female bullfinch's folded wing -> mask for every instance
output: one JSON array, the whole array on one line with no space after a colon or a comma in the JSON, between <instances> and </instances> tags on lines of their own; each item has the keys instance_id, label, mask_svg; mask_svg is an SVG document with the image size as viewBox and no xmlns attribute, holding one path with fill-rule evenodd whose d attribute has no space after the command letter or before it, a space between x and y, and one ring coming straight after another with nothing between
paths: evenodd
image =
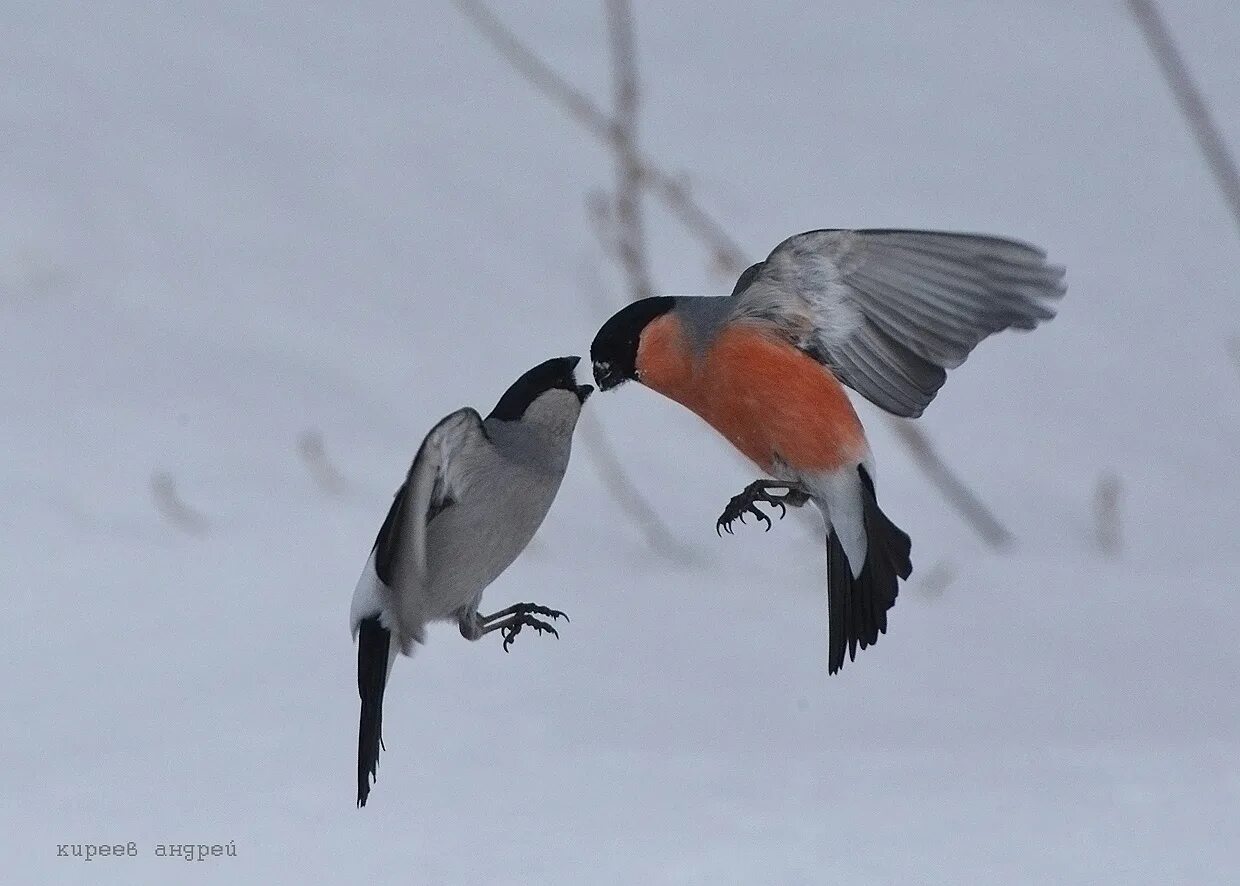
<instances>
[{"instance_id":1,"label":"female bullfinch's folded wing","mask_svg":"<svg viewBox=\"0 0 1240 886\"><path fill-rule=\"evenodd\" d=\"M481 418L476 409L465 407L445 417L427 435L413 461L405 481L399 489L377 537L374 556L376 573L385 588L399 627L403 646L409 644L418 627L411 615L418 610L417 601L408 598L426 586L427 574L427 526L434 517L457 500L464 481L463 468L471 460L456 457L462 450L479 445L489 445Z\"/></svg>"}]
</instances>

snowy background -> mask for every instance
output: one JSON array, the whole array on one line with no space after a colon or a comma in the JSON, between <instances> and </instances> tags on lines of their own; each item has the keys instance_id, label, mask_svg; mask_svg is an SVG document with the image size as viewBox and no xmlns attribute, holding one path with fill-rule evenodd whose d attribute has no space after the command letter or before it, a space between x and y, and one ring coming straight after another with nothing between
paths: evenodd
<instances>
[{"instance_id":1,"label":"snowy background","mask_svg":"<svg viewBox=\"0 0 1240 886\"><path fill-rule=\"evenodd\" d=\"M0 6L0 585L0 871L18 883L1222 883L1240 866L1240 377L1227 345L1240 331L1237 234L1136 28L1120 2L638 3L644 147L688 180L756 260L786 235L821 226L917 226L1007 233L1042 245L1070 270L1060 318L1035 333L991 339L952 377L922 423L1017 537L1009 552L988 549L941 499L872 408L866 407L886 513L912 534L915 571L879 644L828 680L822 546L795 520L717 540L714 517L752 475L689 413L634 385L590 402L637 484L677 533L684 557L656 556L608 495L583 445L535 547L488 591L487 606L532 599L570 612L560 638L466 643L449 624L393 672L385 714L386 750L368 808L354 809L357 700L348 600L391 495L429 425L463 403L487 410L518 373L548 356L582 352L623 291L589 229L583 196L611 179L611 157L517 78L447 1L351 4L69 4L7 0ZM1231 0L1168 3L1167 15L1230 143L1240 146L1240 7ZM537 2L503 14L558 70L608 102L604 19L596 4ZM724 291L701 248L652 203L648 231L657 285L666 292ZM1094 543L1093 490L1108 471L1122 481L1123 551L1108 557ZM190 863L153 857L156 844L234 842L237 857ZM139 859L57 859L56 844L134 842Z\"/></svg>"}]
</instances>

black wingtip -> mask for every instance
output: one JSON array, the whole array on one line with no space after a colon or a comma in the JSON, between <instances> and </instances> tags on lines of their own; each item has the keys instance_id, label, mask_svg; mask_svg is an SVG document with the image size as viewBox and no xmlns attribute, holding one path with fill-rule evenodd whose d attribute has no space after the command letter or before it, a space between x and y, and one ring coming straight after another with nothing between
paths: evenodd
<instances>
[{"instance_id":1,"label":"black wingtip","mask_svg":"<svg viewBox=\"0 0 1240 886\"><path fill-rule=\"evenodd\" d=\"M877 504L873 482L863 466L858 467L862 482L863 513L867 540L866 561L859 575L854 578L841 543L833 531L828 533L828 564L829 674L836 674L843 666L846 652L850 661L855 661L857 650L874 644L887 627L887 611L896 603L899 580L908 578L911 573L911 544L909 536L887 518Z\"/></svg>"},{"instance_id":2,"label":"black wingtip","mask_svg":"<svg viewBox=\"0 0 1240 886\"><path fill-rule=\"evenodd\" d=\"M358 762L357 774L358 778L357 809L365 806L370 792L372 778L376 775L380 750L384 749L381 734L382 704L386 681L391 635L382 625L377 614L362 619L359 629L358 654L358 687L361 704L359 721Z\"/></svg>"}]
</instances>

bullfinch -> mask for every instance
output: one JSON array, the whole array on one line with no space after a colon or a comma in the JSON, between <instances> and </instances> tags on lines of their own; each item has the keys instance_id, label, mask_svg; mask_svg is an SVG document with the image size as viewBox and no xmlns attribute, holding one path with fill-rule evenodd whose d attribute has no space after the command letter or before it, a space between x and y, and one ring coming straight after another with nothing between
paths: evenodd
<instances>
[{"instance_id":1,"label":"bullfinch","mask_svg":"<svg viewBox=\"0 0 1240 886\"><path fill-rule=\"evenodd\" d=\"M958 367L981 340L1005 328L1030 329L1054 316L1052 305L1064 294L1063 269L1047 263L1043 250L1014 240L977 234L878 229L872 230L817 230L790 237L740 275L730 297L652 297L629 304L603 324L590 347L596 384L605 392L633 379L691 409L767 474L733 497L717 522L717 532L748 512L771 525L756 503L785 507L814 502L825 520L830 674L887 631L887 611L896 601L899 580L911 575L910 538L881 511L876 498L874 458L844 384L890 414L919 417L944 383L947 369Z\"/></svg>"},{"instance_id":2,"label":"bullfinch","mask_svg":"<svg viewBox=\"0 0 1240 886\"><path fill-rule=\"evenodd\" d=\"M387 680L398 651L409 656L415 644L423 642L427 622L454 619L462 636L471 641L500 630L506 652L523 626L558 636L552 624L538 618L566 618L562 612L533 604L518 603L486 616L478 612L483 591L525 550L553 503L569 463L572 438L582 407L594 388L576 383L574 373L579 356L551 359L527 371L510 386L485 420L470 406L451 413L434 426L422 443L382 525L352 599L350 622L358 647L358 688L361 701L358 750L358 807L365 806L381 748L382 705Z\"/></svg>"}]
</instances>

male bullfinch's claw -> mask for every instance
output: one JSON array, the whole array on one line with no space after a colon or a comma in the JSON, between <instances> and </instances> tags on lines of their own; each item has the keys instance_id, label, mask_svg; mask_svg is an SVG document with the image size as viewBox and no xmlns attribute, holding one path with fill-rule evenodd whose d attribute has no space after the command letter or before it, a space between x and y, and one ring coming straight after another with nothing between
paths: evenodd
<instances>
[{"instance_id":1,"label":"male bullfinch's claw","mask_svg":"<svg viewBox=\"0 0 1240 886\"><path fill-rule=\"evenodd\" d=\"M766 526L764 531L770 531L772 523L771 519L765 514L759 510L758 510L756 506L751 504L746 510L746 512L753 513L758 520L765 522ZM744 513L742 513L741 518L742 522L744 522Z\"/></svg>"},{"instance_id":2,"label":"male bullfinch's claw","mask_svg":"<svg viewBox=\"0 0 1240 886\"><path fill-rule=\"evenodd\" d=\"M717 535L722 528L732 534L731 524L738 519L745 524L745 514L752 514L765 524L764 531L770 531L772 524L770 517L757 508L757 502L780 507L780 520L786 516L787 506L800 507L809 501L809 494L797 484L771 480L760 480L752 483L741 493L733 497L717 522ZM781 494L772 494L771 489L783 490Z\"/></svg>"}]
</instances>

